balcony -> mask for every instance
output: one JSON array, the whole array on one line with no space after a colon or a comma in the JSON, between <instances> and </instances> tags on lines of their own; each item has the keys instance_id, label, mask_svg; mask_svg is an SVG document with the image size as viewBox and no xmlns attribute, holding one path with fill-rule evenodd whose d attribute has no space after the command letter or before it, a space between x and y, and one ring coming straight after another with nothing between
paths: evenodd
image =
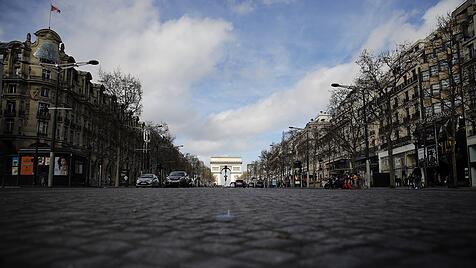
<instances>
[{"instance_id":1,"label":"balcony","mask_svg":"<svg viewBox=\"0 0 476 268\"><path fill-rule=\"evenodd\" d=\"M16 110L4 110L4 116L7 117L16 117Z\"/></svg>"},{"instance_id":2,"label":"balcony","mask_svg":"<svg viewBox=\"0 0 476 268\"><path fill-rule=\"evenodd\" d=\"M50 113L48 112L38 112L37 114L37 118L39 119L48 120L50 119Z\"/></svg>"}]
</instances>

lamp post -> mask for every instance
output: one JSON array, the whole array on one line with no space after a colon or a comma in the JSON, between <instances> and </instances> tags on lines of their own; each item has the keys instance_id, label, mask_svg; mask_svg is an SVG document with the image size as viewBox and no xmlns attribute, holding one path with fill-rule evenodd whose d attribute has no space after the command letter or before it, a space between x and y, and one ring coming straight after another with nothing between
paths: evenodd
<instances>
[{"instance_id":1,"label":"lamp post","mask_svg":"<svg viewBox=\"0 0 476 268\"><path fill-rule=\"evenodd\" d=\"M68 69L85 65L97 65L100 63L96 60L91 60L87 62L68 63L62 64L58 64L40 63L40 66L47 67L56 68L57 74L57 79L55 95L55 106L48 109L53 110L52 133L52 137L50 147L50 158L48 178L48 187L53 187L54 167L55 154L54 152L55 148L56 136L57 124L56 126L57 116L57 110L64 109L64 108L58 107L60 86L60 82L61 74L62 70Z\"/></svg>"},{"instance_id":2,"label":"lamp post","mask_svg":"<svg viewBox=\"0 0 476 268\"><path fill-rule=\"evenodd\" d=\"M289 129L292 129L304 131L306 132L306 174L306 187L309 188L309 151L309 141L308 130L304 128L302 128L290 126ZM301 186L302 188L302 184L301 182Z\"/></svg>"},{"instance_id":3,"label":"lamp post","mask_svg":"<svg viewBox=\"0 0 476 268\"><path fill-rule=\"evenodd\" d=\"M364 129L365 151L365 162L366 168L365 183L366 187L370 188L370 169L369 148L368 126L367 117L367 106L366 101L365 90L363 90L363 88L355 86L342 85L337 83L332 83L331 86L334 87L345 88L351 90L353 90L362 94L363 116Z\"/></svg>"},{"instance_id":4,"label":"lamp post","mask_svg":"<svg viewBox=\"0 0 476 268\"><path fill-rule=\"evenodd\" d=\"M38 120L37 125L36 140L35 144L34 163L33 161L34 167L34 173L33 184L36 185L38 181L38 165L39 167L38 158L38 154L40 138L39 139L40 125L40 120ZM37 116L40 117L46 116L47 109L44 108L46 107L40 107L38 110Z\"/></svg>"}]
</instances>

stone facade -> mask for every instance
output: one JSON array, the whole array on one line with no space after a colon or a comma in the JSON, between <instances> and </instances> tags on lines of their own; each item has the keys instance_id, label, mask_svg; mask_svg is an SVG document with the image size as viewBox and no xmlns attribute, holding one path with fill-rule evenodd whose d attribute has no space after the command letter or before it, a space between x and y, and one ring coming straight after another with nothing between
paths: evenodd
<instances>
[{"instance_id":1,"label":"stone facade","mask_svg":"<svg viewBox=\"0 0 476 268\"><path fill-rule=\"evenodd\" d=\"M58 110L56 121L57 126L55 143L56 163L62 157L67 165L66 171L54 177L54 185L77 185L100 186L111 181L117 174L117 166L120 162L120 169L129 170L129 178L133 178L138 172L140 161L135 148L141 148L142 136L138 129L141 125L138 118L122 111L114 96L107 94L102 85L93 83L91 74L72 68L63 69L59 77L57 69L50 65L56 63L62 65L76 63L75 58L65 53L65 46L57 33L49 29L42 29L35 33L36 39L33 43L29 33L25 42L13 41L0 44L0 55L2 86L0 93L0 171L3 183L25 185L40 184L48 172L49 158L53 127L53 110L49 109L55 106L55 98L58 93L58 107L68 108ZM121 147L122 153L118 162L117 148ZM38 165L34 160L37 155ZM120 142L127 139L128 143Z\"/></svg>"}]
</instances>

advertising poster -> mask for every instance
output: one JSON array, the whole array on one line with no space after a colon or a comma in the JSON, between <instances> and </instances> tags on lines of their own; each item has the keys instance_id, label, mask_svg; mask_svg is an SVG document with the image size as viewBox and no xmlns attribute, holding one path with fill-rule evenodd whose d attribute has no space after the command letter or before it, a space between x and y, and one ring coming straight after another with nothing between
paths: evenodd
<instances>
[{"instance_id":1,"label":"advertising poster","mask_svg":"<svg viewBox=\"0 0 476 268\"><path fill-rule=\"evenodd\" d=\"M12 167L12 174L10 175L18 175L18 167Z\"/></svg>"},{"instance_id":2,"label":"advertising poster","mask_svg":"<svg viewBox=\"0 0 476 268\"><path fill-rule=\"evenodd\" d=\"M38 163L38 165L41 166L45 165L45 161L46 161L45 157L38 157L38 161L37 159Z\"/></svg>"},{"instance_id":3,"label":"advertising poster","mask_svg":"<svg viewBox=\"0 0 476 268\"><path fill-rule=\"evenodd\" d=\"M431 167L438 166L438 156L437 149L436 145L429 145L431 146L427 146L427 159L428 167Z\"/></svg>"},{"instance_id":4,"label":"advertising poster","mask_svg":"<svg viewBox=\"0 0 476 268\"><path fill-rule=\"evenodd\" d=\"M20 175L33 175L33 165L34 167L33 160L34 158L30 156L22 156L21 158L21 162Z\"/></svg>"},{"instance_id":5,"label":"advertising poster","mask_svg":"<svg viewBox=\"0 0 476 268\"><path fill-rule=\"evenodd\" d=\"M12 167L18 167L19 165L19 157L15 156L16 157L12 157Z\"/></svg>"},{"instance_id":6,"label":"advertising poster","mask_svg":"<svg viewBox=\"0 0 476 268\"><path fill-rule=\"evenodd\" d=\"M68 162L66 158L64 157L55 157L54 166L54 175L64 176L68 175Z\"/></svg>"},{"instance_id":7,"label":"advertising poster","mask_svg":"<svg viewBox=\"0 0 476 268\"><path fill-rule=\"evenodd\" d=\"M425 148L418 148L418 156L417 154L418 160L418 166L421 167L425 167L426 163L425 152Z\"/></svg>"}]
</instances>

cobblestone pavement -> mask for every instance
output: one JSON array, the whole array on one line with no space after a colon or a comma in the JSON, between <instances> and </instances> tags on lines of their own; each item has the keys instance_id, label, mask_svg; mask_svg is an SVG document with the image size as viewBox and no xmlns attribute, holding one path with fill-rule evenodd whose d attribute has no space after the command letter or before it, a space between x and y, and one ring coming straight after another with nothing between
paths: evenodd
<instances>
[{"instance_id":1,"label":"cobblestone pavement","mask_svg":"<svg viewBox=\"0 0 476 268\"><path fill-rule=\"evenodd\" d=\"M360 191L297 189L223 189L216 188L158 189L113 188L104 189L9 189L0 191L0 267L260 267L476 267L476 191L452 190L403 190L377 189Z\"/></svg>"}]
</instances>

